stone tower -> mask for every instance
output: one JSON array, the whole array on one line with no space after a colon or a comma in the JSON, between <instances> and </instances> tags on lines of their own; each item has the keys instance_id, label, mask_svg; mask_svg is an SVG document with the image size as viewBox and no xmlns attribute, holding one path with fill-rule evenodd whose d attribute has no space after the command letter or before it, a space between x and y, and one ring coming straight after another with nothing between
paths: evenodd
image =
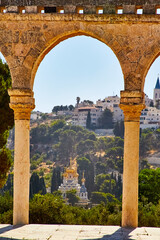
<instances>
[{"instance_id":1,"label":"stone tower","mask_svg":"<svg viewBox=\"0 0 160 240\"><path fill-rule=\"evenodd\" d=\"M153 98L154 105L155 107L160 100L160 85L159 76L158 76L156 84L154 89Z\"/></svg>"},{"instance_id":2,"label":"stone tower","mask_svg":"<svg viewBox=\"0 0 160 240\"><path fill-rule=\"evenodd\" d=\"M83 176L82 181L81 179L82 185L80 191L80 196L79 194L80 200L80 204L83 205L84 203L84 205L88 204L89 200L88 199L88 194L87 190L85 186L85 182L84 173L83 171Z\"/></svg>"}]
</instances>

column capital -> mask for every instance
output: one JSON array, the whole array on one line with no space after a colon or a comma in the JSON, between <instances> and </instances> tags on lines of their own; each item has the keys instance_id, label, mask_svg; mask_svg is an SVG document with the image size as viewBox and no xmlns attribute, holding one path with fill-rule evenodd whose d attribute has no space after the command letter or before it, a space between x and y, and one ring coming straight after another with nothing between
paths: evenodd
<instances>
[{"instance_id":1,"label":"column capital","mask_svg":"<svg viewBox=\"0 0 160 240\"><path fill-rule=\"evenodd\" d=\"M120 104L119 107L123 110L124 116L124 121L127 122L139 122L140 118L141 112L145 107L145 104Z\"/></svg>"},{"instance_id":2,"label":"column capital","mask_svg":"<svg viewBox=\"0 0 160 240\"><path fill-rule=\"evenodd\" d=\"M15 120L30 120L30 116L31 112L35 107L35 102L33 96L33 91L30 89L17 89L13 88L8 90L8 93L10 97L10 109L11 107L14 111L14 116Z\"/></svg>"},{"instance_id":3,"label":"column capital","mask_svg":"<svg viewBox=\"0 0 160 240\"><path fill-rule=\"evenodd\" d=\"M126 91L121 91L120 94L121 95L120 104L145 104L145 96L144 92L136 90L137 91L133 91L125 90Z\"/></svg>"}]
</instances>

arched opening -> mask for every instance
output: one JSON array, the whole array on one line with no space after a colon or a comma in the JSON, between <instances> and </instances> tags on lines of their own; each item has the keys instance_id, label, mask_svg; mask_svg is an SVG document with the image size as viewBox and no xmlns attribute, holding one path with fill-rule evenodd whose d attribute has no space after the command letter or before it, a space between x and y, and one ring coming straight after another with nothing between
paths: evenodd
<instances>
[{"instance_id":1,"label":"arched opening","mask_svg":"<svg viewBox=\"0 0 160 240\"><path fill-rule=\"evenodd\" d=\"M79 94L76 89L80 88L81 92L83 90L84 94L83 99L87 98L87 94L93 95L92 100L95 101L103 97L115 95L119 95L119 91L124 89L123 78L123 74L118 60L112 50L105 44L91 37L83 36L76 37L73 37L61 42L56 47L52 46L52 50L46 50L44 59L41 63L36 74L35 79L34 88L36 104L39 109L39 102L43 103L41 100L44 94L44 99L48 99L47 104L49 105L51 101L48 97L53 94L52 89L54 92L54 94L59 95L57 104L61 104L61 97L64 93L64 91L69 92L66 99L67 103L74 101ZM71 86L75 93L71 100L70 90ZM38 95L42 97L37 102ZM51 107L46 110L51 111L52 105ZM63 90L61 86L65 86ZM46 84L43 84L45 80ZM58 89L55 92L54 89ZM97 84L97 88L95 87Z\"/></svg>"},{"instance_id":2,"label":"arched opening","mask_svg":"<svg viewBox=\"0 0 160 240\"><path fill-rule=\"evenodd\" d=\"M115 122L119 120L118 116L123 112L118 108L119 100L119 93L123 88L123 76L119 62L112 50L103 43L93 38L85 36L76 36L68 39L62 42L53 48L44 58L37 71L34 86L36 105L38 105L35 109L44 112L52 111L53 107L57 105L67 105L71 104L76 108L76 98L80 96L82 102L89 100L94 102L94 105L99 104L97 108L100 109L100 101L106 107L115 109ZM103 150L103 156L100 154L96 157L97 175L105 175L105 179L101 179L101 184L96 186L99 192L101 186L105 181L102 191L104 191L106 201L107 203L107 193L114 194L120 199L122 188L122 172L123 158L122 156L123 139L114 139L113 142L112 148L117 145L122 151L115 153L115 163L117 164L114 169L114 163L110 160L113 156L109 155L104 157L107 145L109 149L109 138L110 134L114 137L112 133L97 133L91 132L92 129L88 130L77 126L76 124L71 126L68 121L67 124L59 129L63 143L58 143L62 148L57 151L57 142L54 141L55 135L49 141L53 148L48 150L47 157L52 157L52 159L44 159L44 161L51 161L60 162L64 165L68 165L70 157L74 157L78 155L77 159L78 165L85 161L86 169L79 169L79 184L81 184L83 170L86 172L86 187L89 193L88 195L90 199L92 191L96 191L93 184L95 176L94 171L93 155L97 154L95 145L100 145ZM37 138L39 142L39 151L43 150L44 145L46 146L48 143L46 138L40 142L41 137L47 136L45 127L43 123L43 127L38 128L37 134L42 132L42 136ZM74 176L71 180L69 174L66 182L60 186L64 189L69 190L66 185L74 187L77 180ZM31 131L31 168L34 156L33 153L35 149L33 139L33 128ZM81 137L80 131L83 131L90 136L88 139ZM86 152L82 153L81 147L77 148L81 141L84 148L87 146ZM111 173L109 170L116 171L117 165L120 173L117 172L110 177ZM83 199L88 198L86 193L79 194L77 190L77 192ZM97 112L89 112L94 119L97 115ZM99 203L103 195L101 191L99 195ZM51 121L54 121L58 115L58 111ZM67 141L73 144L74 148L67 144ZM112 186L112 193L110 192L109 187L110 183ZM108 134L105 140L100 138L105 136ZM48 124L47 129L53 130ZM57 152L56 153L53 160L53 152ZM65 115L60 117L65 119ZM109 164L104 162L109 160ZM43 104L43 108L39 107ZM80 136L78 140L76 136ZM83 118L88 117L83 115ZM75 152L75 146L77 152ZM68 149L70 154L68 154Z\"/></svg>"},{"instance_id":3,"label":"arched opening","mask_svg":"<svg viewBox=\"0 0 160 240\"><path fill-rule=\"evenodd\" d=\"M150 65L146 70L147 74L146 76L144 89L145 97L145 104L146 106L144 110L142 111L140 119L140 126L141 130L140 139L140 163L139 186L139 198L140 204L143 204L144 208L149 204L155 204L155 211L158 206L158 203L160 199L160 193L158 185L160 184L159 180L159 176L160 158L159 150L160 142L159 144L160 136L159 138L160 128L160 94L160 86L159 82L160 66L160 58L158 53L157 57L152 60ZM141 217L140 215L139 223L141 224ZM144 221L143 225L147 224ZM152 178L152 181L148 180ZM152 212L154 216L155 212ZM155 191L156 188L156 194L154 193Z\"/></svg>"}]
</instances>

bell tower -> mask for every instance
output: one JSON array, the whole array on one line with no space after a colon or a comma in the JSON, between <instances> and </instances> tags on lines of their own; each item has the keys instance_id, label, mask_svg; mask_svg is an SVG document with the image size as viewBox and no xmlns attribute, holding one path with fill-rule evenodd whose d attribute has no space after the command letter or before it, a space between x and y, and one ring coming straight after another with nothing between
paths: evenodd
<instances>
[{"instance_id":1,"label":"bell tower","mask_svg":"<svg viewBox=\"0 0 160 240\"><path fill-rule=\"evenodd\" d=\"M160 87L159 74L157 80L157 81L155 86L153 94L153 98L154 106L156 107L158 103L159 106L160 96Z\"/></svg>"}]
</instances>

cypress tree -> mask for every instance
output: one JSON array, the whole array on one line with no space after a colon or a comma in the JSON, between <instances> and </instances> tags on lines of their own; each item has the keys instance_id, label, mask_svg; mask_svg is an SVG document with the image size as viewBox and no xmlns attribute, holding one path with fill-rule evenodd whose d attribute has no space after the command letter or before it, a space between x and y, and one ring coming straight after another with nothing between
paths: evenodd
<instances>
[{"instance_id":1,"label":"cypress tree","mask_svg":"<svg viewBox=\"0 0 160 240\"><path fill-rule=\"evenodd\" d=\"M86 126L87 129L91 129L91 117L90 110L89 110L87 115Z\"/></svg>"},{"instance_id":2,"label":"cypress tree","mask_svg":"<svg viewBox=\"0 0 160 240\"><path fill-rule=\"evenodd\" d=\"M40 192L42 195L46 194L46 186L44 180L44 179L42 176L39 181L40 187Z\"/></svg>"},{"instance_id":3,"label":"cypress tree","mask_svg":"<svg viewBox=\"0 0 160 240\"><path fill-rule=\"evenodd\" d=\"M61 185L62 181L61 172L61 168L59 167L57 167L53 169L52 177L51 182L51 193L58 190L58 187Z\"/></svg>"},{"instance_id":4,"label":"cypress tree","mask_svg":"<svg viewBox=\"0 0 160 240\"><path fill-rule=\"evenodd\" d=\"M39 193L43 195L46 194L46 188L45 184L44 179L43 177L39 178L39 175L35 172L33 172L33 173L30 180L30 198L32 198L34 194L35 194Z\"/></svg>"}]
</instances>

